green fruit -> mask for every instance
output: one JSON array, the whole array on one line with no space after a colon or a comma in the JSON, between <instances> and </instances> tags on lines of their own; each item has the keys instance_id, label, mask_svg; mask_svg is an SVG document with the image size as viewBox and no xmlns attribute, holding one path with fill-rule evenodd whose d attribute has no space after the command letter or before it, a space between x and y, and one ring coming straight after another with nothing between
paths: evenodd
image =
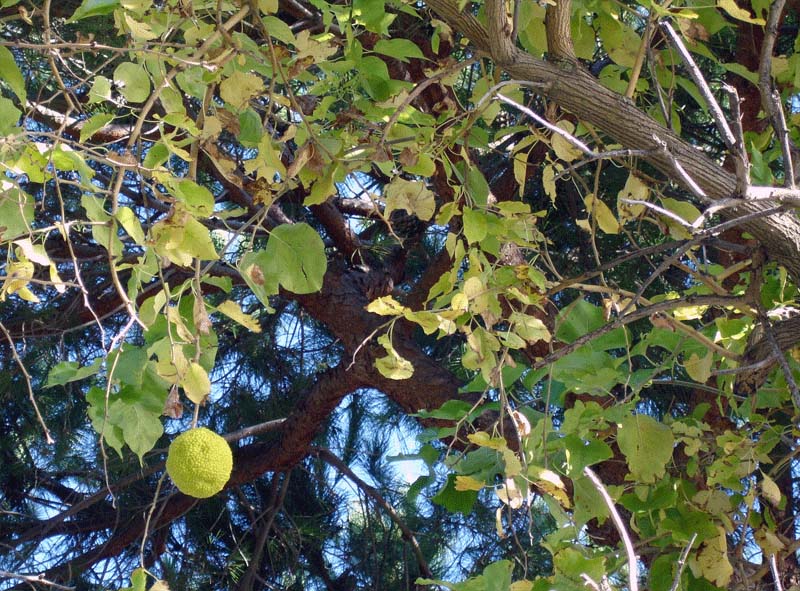
<instances>
[{"instance_id":1,"label":"green fruit","mask_svg":"<svg viewBox=\"0 0 800 591\"><path fill-rule=\"evenodd\" d=\"M166 469L177 488L184 494L198 498L207 498L221 491L229 479L233 464L232 450L226 440L209 429L203 428L195 428L180 434L170 445L166 462Z\"/></svg>"}]
</instances>

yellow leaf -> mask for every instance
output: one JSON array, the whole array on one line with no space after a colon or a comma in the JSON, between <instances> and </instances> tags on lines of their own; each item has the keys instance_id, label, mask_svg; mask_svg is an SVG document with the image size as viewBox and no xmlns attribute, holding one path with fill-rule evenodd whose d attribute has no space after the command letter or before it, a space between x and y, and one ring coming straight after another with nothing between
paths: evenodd
<instances>
[{"instance_id":1,"label":"yellow leaf","mask_svg":"<svg viewBox=\"0 0 800 591\"><path fill-rule=\"evenodd\" d=\"M504 485L498 486L495 491L498 498L512 509L518 509L523 505L525 498L522 492L516 484L513 478L507 478Z\"/></svg>"},{"instance_id":2,"label":"yellow leaf","mask_svg":"<svg viewBox=\"0 0 800 591\"><path fill-rule=\"evenodd\" d=\"M557 157L561 160L569 162L576 160L583 155L583 151L576 146L563 136L554 133L551 138L551 145ZM572 122L565 120L561 120L556 125L571 135L573 134L575 127Z\"/></svg>"},{"instance_id":3,"label":"yellow leaf","mask_svg":"<svg viewBox=\"0 0 800 591\"><path fill-rule=\"evenodd\" d=\"M762 526L754 532L754 537L757 543L762 550L764 554L768 556L772 554L776 554L785 548L785 545L775 533Z\"/></svg>"},{"instance_id":4,"label":"yellow leaf","mask_svg":"<svg viewBox=\"0 0 800 591\"><path fill-rule=\"evenodd\" d=\"M644 205L625 203L624 200L644 201L648 201L650 188L631 172L628 178L624 187L618 194L617 199L617 209L620 217L620 221L624 223L628 220L635 219L644 213L645 209Z\"/></svg>"},{"instance_id":5,"label":"yellow leaf","mask_svg":"<svg viewBox=\"0 0 800 591\"><path fill-rule=\"evenodd\" d=\"M484 483L470 476L456 475L454 487L458 491L479 491L483 489Z\"/></svg>"},{"instance_id":6,"label":"yellow leaf","mask_svg":"<svg viewBox=\"0 0 800 591\"><path fill-rule=\"evenodd\" d=\"M705 383L711 375L711 369L713 358L713 354L710 350L703 358L699 358L697 354L692 354L689 359L684 361L684 366L687 372L692 379L699 383Z\"/></svg>"},{"instance_id":7,"label":"yellow leaf","mask_svg":"<svg viewBox=\"0 0 800 591\"><path fill-rule=\"evenodd\" d=\"M555 205L557 194L555 179L557 172L554 165L549 164L544 167L542 174L542 181L545 192L550 198L553 205Z\"/></svg>"},{"instance_id":8,"label":"yellow leaf","mask_svg":"<svg viewBox=\"0 0 800 591\"><path fill-rule=\"evenodd\" d=\"M386 356L375 360L375 366L382 375L393 380L402 380L410 378L414 372L414 367L409 361L401 356L394 348L388 335L386 333L377 339L387 352Z\"/></svg>"},{"instance_id":9,"label":"yellow leaf","mask_svg":"<svg viewBox=\"0 0 800 591\"><path fill-rule=\"evenodd\" d=\"M777 507L781 501L781 492L778 486L773 479L766 474L762 473L763 477L760 485L761 487L761 497L774 507Z\"/></svg>"},{"instance_id":10,"label":"yellow leaf","mask_svg":"<svg viewBox=\"0 0 800 591\"><path fill-rule=\"evenodd\" d=\"M685 307L678 308L673 311L673 317L677 320L683 321L690 320L700 319L706 311L708 307L706 306L687 306Z\"/></svg>"},{"instance_id":11,"label":"yellow leaf","mask_svg":"<svg viewBox=\"0 0 800 591\"><path fill-rule=\"evenodd\" d=\"M532 591L534 585L533 582L525 580L521 580L519 581L513 582L509 588L509 591Z\"/></svg>"},{"instance_id":12,"label":"yellow leaf","mask_svg":"<svg viewBox=\"0 0 800 591\"><path fill-rule=\"evenodd\" d=\"M584 199L585 205L591 216L594 216L598 227L604 232L608 234L618 234L620 230L620 224L609 207L601 200L596 198L593 194L589 193Z\"/></svg>"},{"instance_id":13,"label":"yellow leaf","mask_svg":"<svg viewBox=\"0 0 800 591\"><path fill-rule=\"evenodd\" d=\"M694 573L701 575L719 587L725 588L730 581L733 573L733 568L729 561L727 554L727 542L725 530L722 526L717 526L719 533L717 537L706 540L702 548L696 556L692 557L690 564Z\"/></svg>"},{"instance_id":14,"label":"yellow leaf","mask_svg":"<svg viewBox=\"0 0 800 591\"><path fill-rule=\"evenodd\" d=\"M507 449L507 443L504 438L496 437L492 437L487 433L483 431L478 431L478 432L470 434L467 437L470 442L481 447L485 447L499 451Z\"/></svg>"},{"instance_id":15,"label":"yellow leaf","mask_svg":"<svg viewBox=\"0 0 800 591\"><path fill-rule=\"evenodd\" d=\"M261 328L257 320L251 316L244 313L238 303L231 300L226 300L216 307L216 310L255 333L261 333Z\"/></svg>"},{"instance_id":16,"label":"yellow leaf","mask_svg":"<svg viewBox=\"0 0 800 591\"><path fill-rule=\"evenodd\" d=\"M366 310L371 313L384 316L392 316L404 314L406 312L407 308L398 302L391 296L384 296L374 300L367 305Z\"/></svg>"},{"instance_id":17,"label":"yellow leaf","mask_svg":"<svg viewBox=\"0 0 800 591\"><path fill-rule=\"evenodd\" d=\"M211 384L207 373L205 369L197 363L191 362L180 384L183 388L188 398L197 404L201 404L211 390Z\"/></svg>"},{"instance_id":18,"label":"yellow leaf","mask_svg":"<svg viewBox=\"0 0 800 591\"><path fill-rule=\"evenodd\" d=\"M735 0L719 0L717 5L735 19L761 26L765 25L766 21L761 18L753 18L748 11L738 6Z\"/></svg>"}]
</instances>

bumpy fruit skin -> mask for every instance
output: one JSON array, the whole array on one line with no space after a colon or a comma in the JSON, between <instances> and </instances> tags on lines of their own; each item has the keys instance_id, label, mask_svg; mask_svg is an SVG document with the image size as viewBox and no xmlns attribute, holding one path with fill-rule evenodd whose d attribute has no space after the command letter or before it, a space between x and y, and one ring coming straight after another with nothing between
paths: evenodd
<instances>
[{"instance_id":1,"label":"bumpy fruit skin","mask_svg":"<svg viewBox=\"0 0 800 591\"><path fill-rule=\"evenodd\" d=\"M195 428L180 434L170 445L166 462L166 470L177 487L184 494L198 498L210 497L221 491L229 479L233 464L232 450L226 440L207 428Z\"/></svg>"}]
</instances>

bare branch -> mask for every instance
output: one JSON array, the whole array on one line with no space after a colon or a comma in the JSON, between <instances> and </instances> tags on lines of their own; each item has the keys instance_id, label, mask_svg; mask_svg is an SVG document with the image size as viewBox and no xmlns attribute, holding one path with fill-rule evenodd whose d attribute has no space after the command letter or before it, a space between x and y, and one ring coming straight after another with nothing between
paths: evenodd
<instances>
[{"instance_id":1,"label":"bare branch","mask_svg":"<svg viewBox=\"0 0 800 591\"><path fill-rule=\"evenodd\" d=\"M771 124L775 132L782 151L784 162L784 186L791 188L795 187L793 164L791 156L790 141L780 96L775 90L772 79L772 56L777 36L779 23L785 4L785 0L774 0L770 5L768 17L766 22L759 63L759 89L761 96L762 106L769 115Z\"/></svg>"},{"instance_id":2,"label":"bare branch","mask_svg":"<svg viewBox=\"0 0 800 591\"><path fill-rule=\"evenodd\" d=\"M11 335L2 322L0 322L0 329L4 334L8 342L12 354L25 379L29 397L31 403L38 421L45 435L46 442L51 445L55 443L38 407L37 403L35 399L32 386L31 377L28 371L16 350L16 347Z\"/></svg>"},{"instance_id":3,"label":"bare branch","mask_svg":"<svg viewBox=\"0 0 800 591\"><path fill-rule=\"evenodd\" d=\"M736 141L734 135L729 126L719 105L699 68L691 56L691 55L674 29L668 22L664 21L660 24L667 33L688 69L693 80L708 104L710 111L726 145L731 152L734 152L736 148Z\"/></svg>"},{"instance_id":4,"label":"bare branch","mask_svg":"<svg viewBox=\"0 0 800 591\"><path fill-rule=\"evenodd\" d=\"M429 579L433 576L416 538L414 534L403 521L396 511L375 488L366 483L360 478L339 458L327 449L314 447L312 452L345 476L367 495L373 499L389 516L402 532L403 536L411 546L422 574Z\"/></svg>"},{"instance_id":5,"label":"bare branch","mask_svg":"<svg viewBox=\"0 0 800 591\"><path fill-rule=\"evenodd\" d=\"M628 578L630 591L638 591L638 558L635 553L632 541L625 525L617 510L613 500L608 493L604 485L590 467L586 466L583 471L593 484L603 499L610 512L614 524L622 540L628 559Z\"/></svg>"},{"instance_id":6,"label":"bare branch","mask_svg":"<svg viewBox=\"0 0 800 591\"><path fill-rule=\"evenodd\" d=\"M35 584L44 585L62 591L74 591L75 587L65 586L59 584L44 578L44 575L28 575L0 570L0 578L15 579L31 584Z\"/></svg>"},{"instance_id":7,"label":"bare branch","mask_svg":"<svg viewBox=\"0 0 800 591\"><path fill-rule=\"evenodd\" d=\"M682 552L678 561L678 569L673 580L670 591L677 591L687 561L688 555L697 537L695 532Z\"/></svg>"}]
</instances>

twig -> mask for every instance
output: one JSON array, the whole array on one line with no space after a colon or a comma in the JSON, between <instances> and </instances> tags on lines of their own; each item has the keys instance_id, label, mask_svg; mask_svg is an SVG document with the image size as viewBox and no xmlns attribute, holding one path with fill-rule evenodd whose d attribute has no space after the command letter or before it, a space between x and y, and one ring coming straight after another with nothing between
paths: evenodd
<instances>
[{"instance_id":1,"label":"twig","mask_svg":"<svg viewBox=\"0 0 800 591\"><path fill-rule=\"evenodd\" d=\"M616 508L613 500L608 493L604 485L590 467L586 466L583 472L591 481L603 499L610 512L612 520L623 542L627 555L628 563L629 567L628 571L629 591L638 591L638 559L635 553L634 547L623 521Z\"/></svg>"},{"instance_id":2,"label":"twig","mask_svg":"<svg viewBox=\"0 0 800 591\"><path fill-rule=\"evenodd\" d=\"M222 436L226 441L231 442L237 441L244 438L274 431L280 429L286 420L285 418L280 418L244 428L237 431L222 435Z\"/></svg>"},{"instance_id":3,"label":"twig","mask_svg":"<svg viewBox=\"0 0 800 591\"><path fill-rule=\"evenodd\" d=\"M669 151L667 142L658 137L655 133L651 136L658 146L658 149L669 159L674 170L696 197L705 200L709 199L707 195L703 190L689 175L683 167L677 160L673 154Z\"/></svg>"},{"instance_id":4,"label":"twig","mask_svg":"<svg viewBox=\"0 0 800 591\"><path fill-rule=\"evenodd\" d=\"M366 494L374 500L386 511L390 518L398 527L411 546L417 560L422 575L431 579L432 574L416 538L414 534L402 520L395 510L383 497L377 490L358 477L341 459L325 448L314 447L310 450L322 460L344 475Z\"/></svg>"},{"instance_id":5,"label":"twig","mask_svg":"<svg viewBox=\"0 0 800 591\"><path fill-rule=\"evenodd\" d=\"M697 537L697 533L694 533L689 542L680 555L678 562L678 569L673 580L670 591L677 591L683 571L685 568L688 555Z\"/></svg>"},{"instance_id":6,"label":"twig","mask_svg":"<svg viewBox=\"0 0 800 591\"><path fill-rule=\"evenodd\" d=\"M64 591L74 591L75 587L64 586L49 580L45 579L43 575L28 575L1 570L0 571L0 578L15 579L32 584L38 584L47 586Z\"/></svg>"},{"instance_id":7,"label":"twig","mask_svg":"<svg viewBox=\"0 0 800 591\"><path fill-rule=\"evenodd\" d=\"M769 555L769 564L772 574L776 590L777 591L784 591L780 580L780 574L777 565L776 556L774 553Z\"/></svg>"},{"instance_id":8,"label":"twig","mask_svg":"<svg viewBox=\"0 0 800 591\"><path fill-rule=\"evenodd\" d=\"M41 414L34 396L32 385L31 377L20 357L17 352L15 344L9 332L3 323L0 321L0 329L4 334L9 344L13 356L25 379L28 392L29 398L33 407L38 421L45 435L46 443L51 445L55 443L47 426Z\"/></svg>"},{"instance_id":9,"label":"twig","mask_svg":"<svg viewBox=\"0 0 800 591\"><path fill-rule=\"evenodd\" d=\"M773 353L779 364L782 370L791 394L795 406L800 410L800 391L793 375L792 371L780 346L777 340L770 320L760 302L760 298L755 298L754 304L756 308L758 321L762 324L764 331L764 336L769 342L773 350Z\"/></svg>"},{"instance_id":10,"label":"twig","mask_svg":"<svg viewBox=\"0 0 800 591\"><path fill-rule=\"evenodd\" d=\"M595 152L585 144L571 134L559 127L552 124L529 108L499 93L495 94L499 100L516 108L527 115L552 132L559 135L571 144L576 147L588 156L595 156Z\"/></svg>"},{"instance_id":11,"label":"twig","mask_svg":"<svg viewBox=\"0 0 800 591\"><path fill-rule=\"evenodd\" d=\"M570 167L562 171L554 177L554 181L560 180L573 172L579 168L599 160L619 158L646 157L652 153L648 150L624 149L616 149L592 154L577 162L570 163Z\"/></svg>"},{"instance_id":12,"label":"twig","mask_svg":"<svg viewBox=\"0 0 800 591\"><path fill-rule=\"evenodd\" d=\"M784 183L786 187L795 188L794 172L790 148L788 131L786 127L785 118L779 94L775 90L772 80L772 56L778 31L778 26L785 4L785 0L775 0L770 3L769 13L764 31L764 38L762 42L759 63L759 81L758 85L761 96L762 106L770 116L771 124L779 140L784 160Z\"/></svg>"},{"instance_id":13,"label":"twig","mask_svg":"<svg viewBox=\"0 0 800 591\"><path fill-rule=\"evenodd\" d=\"M672 220L685 228L690 230L696 227L693 223L688 222L678 215L649 201L623 198L620 200L624 203L634 205L639 205L652 210Z\"/></svg>"},{"instance_id":14,"label":"twig","mask_svg":"<svg viewBox=\"0 0 800 591\"><path fill-rule=\"evenodd\" d=\"M735 140L735 148L733 152L737 181L737 193L740 195L746 195L750 182L749 174L750 168L750 164L748 155L745 144L744 135L741 118L742 117L740 100L736 90L732 85L724 84L723 89L727 93L731 110L731 114L733 129Z\"/></svg>"},{"instance_id":15,"label":"twig","mask_svg":"<svg viewBox=\"0 0 800 591\"><path fill-rule=\"evenodd\" d=\"M674 29L668 22L664 21L661 24L683 60L700 92L708 104L710 111L718 129L721 133L723 140L730 151L734 152L736 148L736 143L734 135L729 126L719 105L709 87L703 75L691 55Z\"/></svg>"}]
</instances>

